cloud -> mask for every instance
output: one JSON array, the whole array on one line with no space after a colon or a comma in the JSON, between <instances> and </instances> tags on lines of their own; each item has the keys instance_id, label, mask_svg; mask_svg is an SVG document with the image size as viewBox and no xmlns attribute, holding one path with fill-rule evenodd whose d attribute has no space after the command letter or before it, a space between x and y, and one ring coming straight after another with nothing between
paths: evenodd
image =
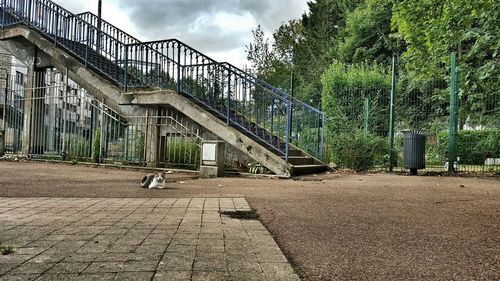
<instances>
[{"instance_id":1,"label":"cloud","mask_svg":"<svg viewBox=\"0 0 500 281\"><path fill-rule=\"evenodd\" d=\"M144 41L176 38L203 52L216 55L215 59L226 60L225 53L230 57L235 58L236 51L244 50L237 61L232 62L236 64L244 64L245 60L244 46L252 40L251 30L260 24L269 36L281 23L290 19L299 17L307 8L306 0L229 0L115 0L103 0L103 18L116 25L125 29L129 33ZM74 12L82 12L89 9L96 14L98 0L56 0L55 2Z\"/></svg>"},{"instance_id":2,"label":"cloud","mask_svg":"<svg viewBox=\"0 0 500 281\"><path fill-rule=\"evenodd\" d=\"M242 38L248 39L251 35L251 30L259 24L270 33L276 29L280 23L294 17L300 16L306 6L305 1L297 1L241 0L230 1L204 0L153 0L147 1L123 0L118 2L119 6L125 9L145 37L152 40L161 37L176 37L182 41L197 42L206 40L208 51L217 51L213 48L231 49L242 45ZM211 42L219 42L219 44L211 44Z\"/></svg>"}]
</instances>

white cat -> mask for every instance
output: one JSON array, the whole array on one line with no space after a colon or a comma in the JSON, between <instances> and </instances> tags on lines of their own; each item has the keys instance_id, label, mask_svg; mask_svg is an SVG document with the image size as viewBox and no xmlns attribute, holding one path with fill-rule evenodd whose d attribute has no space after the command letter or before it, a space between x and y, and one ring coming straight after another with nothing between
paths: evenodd
<instances>
[{"instance_id":1,"label":"white cat","mask_svg":"<svg viewBox=\"0 0 500 281\"><path fill-rule=\"evenodd\" d=\"M161 189L165 188L165 177L166 173L162 171L162 173L153 174L149 174L143 177L141 181L141 187L144 188L154 189L155 188Z\"/></svg>"}]
</instances>

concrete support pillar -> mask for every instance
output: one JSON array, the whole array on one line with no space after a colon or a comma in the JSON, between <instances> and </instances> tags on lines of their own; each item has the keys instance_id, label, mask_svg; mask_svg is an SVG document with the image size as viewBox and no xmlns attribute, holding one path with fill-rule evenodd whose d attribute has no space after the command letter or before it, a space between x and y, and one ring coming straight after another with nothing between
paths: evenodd
<instances>
[{"instance_id":1,"label":"concrete support pillar","mask_svg":"<svg viewBox=\"0 0 500 281\"><path fill-rule=\"evenodd\" d=\"M99 121L98 122L99 116L98 103L96 100L92 99L90 106L90 135L89 139L90 139L92 144L89 153L88 157L94 159L92 160L98 162L99 158L98 156L96 160L94 156L98 153L93 150L95 149L94 144L95 138L97 131L101 129L98 125Z\"/></svg>"},{"instance_id":2,"label":"concrete support pillar","mask_svg":"<svg viewBox=\"0 0 500 281\"><path fill-rule=\"evenodd\" d=\"M32 114L31 116L32 108L32 103L34 82L35 72L35 68L34 63L28 66L26 86L24 93L24 112L23 123L22 146L22 154L26 155L26 156L30 154L31 150L31 124Z\"/></svg>"},{"instance_id":3,"label":"concrete support pillar","mask_svg":"<svg viewBox=\"0 0 500 281\"><path fill-rule=\"evenodd\" d=\"M157 135L156 139L157 141L156 145L157 149L157 157L156 159L157 167L165 167L165 163L167 162L167 137L168 133L166 124L167 120L166 120L165 116L167 116L167 112L164 108L158 110L158 116L161 116L157 120Z\"/></svg>"},{"instance_id":4,"label":"concrete support pillar","mask_svg":"<svg viewBox=\"0 0 500 281\"><path fill-rule=\"evenodd\" d=\"M147 109L146 126L146 134L144 148L145 146L145 162L148 167L159 167L158 163L160 158L159 155L161 150L160 147L161 122L161 118L158 118L159 114L161 114L160 110L156 109Z\"/></svg>"}]
</instances>

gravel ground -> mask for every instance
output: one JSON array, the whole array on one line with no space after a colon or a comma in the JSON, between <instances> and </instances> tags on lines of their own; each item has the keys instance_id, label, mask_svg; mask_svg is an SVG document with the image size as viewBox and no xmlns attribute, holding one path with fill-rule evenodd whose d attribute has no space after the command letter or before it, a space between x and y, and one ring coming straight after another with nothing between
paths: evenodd
<instances>
[{"instance_id":1,"label":"gravel ground","mask_svg":"<svg viewBox=\"0 0 500 281\"><path fill-rule=\"evenodd\" d=\"M500 182L499 178L413 177L381 174L365 175L350 175L326 174L299 180L255 179L243 178L198 179L191 174L168 174L168 189L162 190L140 189L138 183L145 172L53 164L8 162L0 162L0 196L27 197L39 196L50 197L245 197L251 206L257 209L264 224L275 237L278 243L305 279L312 280L500 280Z\"/></svg>"}]
</instances>

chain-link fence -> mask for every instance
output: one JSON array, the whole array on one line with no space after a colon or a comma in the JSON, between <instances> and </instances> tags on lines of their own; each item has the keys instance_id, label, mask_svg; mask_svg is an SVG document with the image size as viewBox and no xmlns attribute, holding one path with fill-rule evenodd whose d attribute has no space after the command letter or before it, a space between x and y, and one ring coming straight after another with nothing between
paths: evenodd
<instances>
[{"instance_id":1,"label":"chain-link fence","mask_svg":"<svg viewBox=\"0 0 500 281\"><path fill-rule=\"evenodd\" d=\"M500 89L491 89L474 92L464 84L455 56L452 54L451 63L434 66L434 76L423 77L412 74L403 61L395 62L393 67L385 66L358 67L358 66L333 65L323 77L323 108L327 115L327 135L325 145L326 151L325 160L335 166L349 168L360 171L371 170L386 170L407 171L403 166L403 140L405 131L420 131L426 135L426 171L432 171L500 173Z\"/></svg>"}]
</instances>

